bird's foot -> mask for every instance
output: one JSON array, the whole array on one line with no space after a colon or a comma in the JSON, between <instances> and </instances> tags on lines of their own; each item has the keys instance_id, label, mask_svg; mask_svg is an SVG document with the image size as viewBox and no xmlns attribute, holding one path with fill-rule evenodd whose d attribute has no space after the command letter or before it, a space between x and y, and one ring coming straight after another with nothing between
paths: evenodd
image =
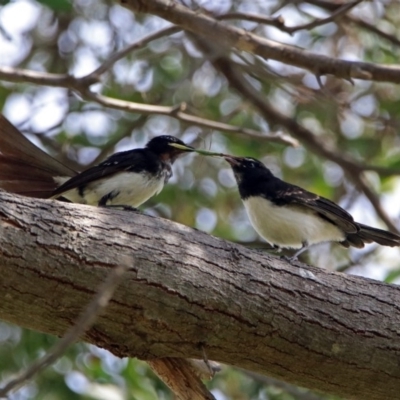
<instances>
[{"instance_id":1,"label":"bird's foot","mask_svg":"<svg viewBox=\"0 0 400 400\"><path fill-rule=\"evenodd\" d=\"M279 257L282 259L292 264L293 262L298 261L298 259L297 255L291 256L291 257L283 255L283 256Z\"/></svg>"},{"instance_id":2,"label":"bird's foot","mask_svg":"<svg viewBox=\"0 0 400 400\"><path fill-rule=\"evenodd\" d=\"M100 207L109 208L126 211L131 211L139 213L141 213L141 211L137 208L127 205L103 205Z\"/></svg>"},{"instance_id":3,"label":"bird's foot","mask_svg":"<svg viewBox=\"0 0 400 400\"><path fill-rule=\"evenodd\" d=\"M293 262L298 261L298 256L308 249L309 246L307 242L303 242L302 245L302 247L296 251L291 257L286 256L281 257L292 264Z\"/></svg>"}]
</instances>

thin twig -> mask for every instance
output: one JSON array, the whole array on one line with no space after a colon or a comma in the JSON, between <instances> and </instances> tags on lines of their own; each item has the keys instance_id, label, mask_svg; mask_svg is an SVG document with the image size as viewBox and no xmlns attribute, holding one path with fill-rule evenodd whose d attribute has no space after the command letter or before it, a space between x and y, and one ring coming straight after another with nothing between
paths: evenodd
<instances>
[{"instance_id":1,"label":"thin twig","mask_svg":"<svg viewBox=\"0 0 400 400\"><path fill-rule=\"evenodd\" d=\"M119 141L128 136L129 136L132 131L140 126L142 126L146 119L146 116L141 116L136 120L131 122L123 129L122 129L121 133L117 134L107 141L107 144L87 167L88 168L97 164L105 159L105 158L111 151Z\"/></svg>"},{"instance_id":2,"label":"thin twig","mask_svg":"<svg viewBox=\"0 0 400 400\"><path fill-rule=\"evenodd\" d=\"M380 30L377 26L361 20L355 17L349 15L345 15L343 19L343 23L353 23L364 29L368 30L398 46L400 46L400 41L395 35L391 35L385 32ZM306 2L314 5L326 10L335 11L343 5L334 2L323 0L307 0Z\"/></svg>"},{"instance_id":3,"label":"thin twig","mask_svg":"<svg viewBox=\"0 0 400 400\"><path fill-rule=\"evenodd\" d=\"M378 245L374 245L367 251L365 251L349 261L348 263L339 266L334 270L337 272L346 272L351 268L357 265L362 265L366 263L371 257L375 255L375 254L379 248L379 246Z\"/></svg>"},{"instance_id":4,"label":"thin twig","mask_svg":"<svg viewBox=\"0 0 400 400\"><path fill-rule=\"evenodd\" d=\"M344 22L351 22L357 25L366 30L368 30L381 37L389 41L393 44L397 46L400 46L400 41L395 35L391 35L381 30L375 25L371 24L367 22L353 17L347 16Z\"/></svg>"},{"instance_id":5,"label":"thin twig","mask_svg":"<svg viewBox=\"0 0 400 400\"><path fill-rule=\"evenodd\" d=\"M101 65L95 70L84 78L89 80L93 79L98 80L100 75L104 73L111 68L113 64L135 50L137 50L145 46L152 41L160 38L166 36L171 35L180 31L181 31L181 28L176 26L171 26L159 30L144 37L136 42L117 52L113 54Z\"/></svg>"},{"instance_id":6,"label":"thin twig","mask_svg":"<svg viewBox=\"0 0 400 400\"><path fill-rule=\"evenodd\" d=\"M230 20L235 19L248 21L273 26L281 30L286 32L287 27L285 26L285 22L282 16L270 17L258 14L253 13L235 12L231 12L226 14L220 15L215 15L214 18L218 20Z\"/></svg>"},{"instance_id":7,"label":"thin twig","mask_svg":"<svg viewBox=\"0 0 400 400\"><path fill-rule=\"evenodd\" d=\"M370 165L364 164L366 165L361 165L361 169L365 171L372 171L377 172L380 176L384 176L386 177L391 176L400 175L400 168L387 167Z\"/></svg>"},{"instance_id":8,"label":"thin twig","mask_svg":"<svg viewBox=\"0 0 400 400\"><path fill-rule=\"evenodd\" d=\"M26 82L57 87L65 87L78 93L83 99L93 101L108 107L134 113L149 115L155 114L168 116L192 124L222 131L246 135L257 139L270 141L292 146L297 146L298 142L288 135L280 132L272 134L266 132L262 133L255 130L239 127L215 121L210 120L183 112L186 107L185 103L175 106L163 106L137 103L116 99L92 92L88 87L91 81L86 79L86 77L78 78L63 74L55 74L16 69L9 67L0 67L0 78L12 82Z\"/></svg>"},{"instance_id":9,"label":"thin twig","mask_svg":"<svg viewBox=\"0 0 400 400\"><path fill-rule=\"evenodd\" d=\"M366 181L364 176L356 171L346 170L348 174L352 179L356 186L363 192L370 202L374 208L379 217L384 221L391 231L398 233L399 231L398 229L381 205L378 197L370 187Z\"/></svg>"},{"instance_id":10,"label":"thin twig","mask_svg":"<svg viewBox=\"0 0 400 400\"><path fill-rule=\"evenodd\" d=\"M16 389L25 383L38 373L56 361L66 350L74 342L92 325L99 314L108 304L124 273L132 266L132 262L121 265L112 270L108 275L106 281L100 285L97 293L85 309L76 322L68 331L62 339L58 341L46 355L40 359L34 362L25 370L18 374L18 376L7 383L4 387L0 389L0 398L6 397L8 393Z\"/></svg>"},{"instance_id":11,"label":"thin twig","mask_svg":"<svg viewBox=\"0 0 400 400\"><path fill-rule=\"evenodd\" d=\"M300 30L309 30L316 27L326 24L335 20L341 17L346 13L352 8L359 4L362 0L358 0L353 2L347 3L340 7L336 10L328 17L322 19L318 18L308 23L296 26L290 27L286 26L284 20L282 16L274 17L267 17L262 15L250 13L234 12L229 13L222 15L214 17L219 20L225 20L236 19L245 20L262 24L273 26L284 32L291 34Z\"/></svg>"},{"instance_id":12,"label":"thin twig","mask_svg":"<svg viewBox=\"0 0 400 400\"><path fill-rule=\"evenodd\" d=\"M342 6L338 8L328 17L320 19L318 18L308 23L294 27L288 27L287 32L292 34L293 33L300 30L309 30L316 27L335 21L340 18L344 16L348 11L356 6L364 0L356 0L356 1L343 4Z\"/></svg>"},{"instance_id":13,"label":"thin twig","mask_svg":"<svg viewBox=\"0 0 400 400\"><path fill-rule=\"evenodd\" d=\"M275 142L292 146L297 146L299 142L288 135L281 132L272 133L261 133L252 129L238 127L224 123L214 121L188 114L177 110L187 108L184 103L177 107L171 107L136 103L115 99L91 92L86 92L84 97L94 101L107 107L149 115L154 114L165 115L195 125L222 131L245 135L257 139L266 140L271 142Z\"/></svg>"},{"instance_id":14,"label":"thin twig","mask_svg":"<svg viewBox=\"0 0 400 400\"><path fill-rule=\"evenodd\" d=\"M222 49L235 49L257 55L266 59L270 59L301 68L315 73L330 74L346 80L357 79L387 82L400 83L400 65L396 64L388 65L356 61L351 61L334 58L270 40L248 31L219 21L205 14L195 12L181 4L167 0L154 0L148 1L124 0L121 4L136 12L146 12L165 19L187 31L199 35L204 39L217 45Z\"/></svg>"}]
</instances>

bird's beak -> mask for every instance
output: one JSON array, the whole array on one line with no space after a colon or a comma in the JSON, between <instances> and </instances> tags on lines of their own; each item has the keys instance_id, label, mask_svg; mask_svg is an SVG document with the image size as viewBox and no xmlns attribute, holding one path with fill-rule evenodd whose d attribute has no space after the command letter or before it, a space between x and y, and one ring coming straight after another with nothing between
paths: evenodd
<instances>
[{"instance_id":1,"label":"bird's beak","mask_svg":"<svg viewBox=\"0 0 400 400\"><path fill-rule=\"evenodd\" d=\"M193 147L179 144L177 143L169 143L169 146L173 147L180 150L180 151L191 152L195 151L195 149Z\"/></svg>"},{"instance_id":2,"label":"bird's beak","mask_svg":"<svg viewBox=\"0 0 400 400\"><path fill-rule=\"evenodd\" d=\"M238 158L233 156L227 155L225 155L224 158L232 167L240 165L240 162Z\"/></svg>"},{"instance_id":3,"label":"bird's beak","mask_svg":"<svg viewBox=\"0 0 400 400\"><path fill-rule=\"evenodd\" d=\"M185 146L178 144L174 143L170 143L169 145L175 148L179 149L183 151L195 152L201 155L208 156L214 156L221 157L225 157L226 155L222 153L218 153L206 150L200 149L196 149L190 146Z\"/></svg>"}]
</instances>

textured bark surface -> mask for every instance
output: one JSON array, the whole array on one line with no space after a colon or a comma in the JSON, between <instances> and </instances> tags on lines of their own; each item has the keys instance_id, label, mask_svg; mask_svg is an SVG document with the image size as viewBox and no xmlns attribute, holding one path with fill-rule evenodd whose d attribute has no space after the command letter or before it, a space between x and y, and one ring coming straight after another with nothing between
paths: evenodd
<instances>
[{"instance_id":1,"label":"textured bark surface","mask_svg":"<svg viewBox=\"0 0 400 400\"><path fill-rule=\"evenodd\" d=\"M197 374L197 369L193 368L192 363L182 358L164 358L160 359L155 359L147 361L152 370L155 372L172 391L176 395L178 399L189 400L215 400L215 398L206 388L198 377Z\"/></svg>"},{"instance_id":2,"label":"textured bark surface","mask_svg":"<svg viewBox=\"0 0 400 400\"><path fill-rule=\"evenodd\" d=\"M106 311L83 339L105 348L118 356L136 356L143 359L166 357L189 358L202 358L204 348L208 358L262 373L313 389L353 398L366 399L400 398L400 311L400 291L398 287L366 279L328 272L302 264L290 265L284 261L216 238L170 221L125 211L114 211L19 197L0 191L0 318L28 328L61 336L90 300L98 285L116 264L131 262L133 266L127 274Z\"/></svg>"}]
</instances>

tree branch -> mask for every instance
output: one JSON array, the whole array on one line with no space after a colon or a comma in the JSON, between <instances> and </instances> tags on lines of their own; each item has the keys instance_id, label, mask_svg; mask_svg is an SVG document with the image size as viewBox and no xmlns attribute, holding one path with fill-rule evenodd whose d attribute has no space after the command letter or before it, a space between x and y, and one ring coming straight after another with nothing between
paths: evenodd
<instances>
[{"instance_id":1,"label":"tree branch","mask_svg":"<svg viewBox=\"0 0 400 400\"><path fill-rule=\"evenodd\" d=\"M151 368L167 385L174 393L178 393L178 400L215 400L215 398L206 388L197 376L192 364L187 360L179 358L166 358L160 359L148 360L147 362Z\"/></svg>"},{"instance_id":2,"label":"tree branch","mask_svg":"<svg viewBox=\"0 0 400 400\"><path fill-rule=\"evenodd\" d=\"M124 273L130 268L131 262L125 262L124 264L116 266L109 274L105 282L99 288L97 293L83 312L76 322L68 331L61 340L56 343L48 352L45 356L31 364L28 368L21 372L18 376L7 383L4 387L0 388L0 398L6 397L10 392L15 390L35 375L55 362L58 358L62 356L69 346L75 342L94 322L99 313L105 309L109 302Z\"/></svg>"},{"instance_id":3,"label":"tree branch","mask_svg":"<svg viewBox=\"0 0 400 400\"><path fill-rule=\"evenodd\" d=\"M180 27L172 26L168 27L160 30L150 34L140 39L136 42L131 44L125 48L113 54L101 65L95 70L88 75L87 75L85 79L92 79L95 81L99 80L101 74L105 73L108 70L118 61L130 53L141 48L142 48L152 41L181 31Z\"/></svg>"},{"instance_id":4,"label":"tree branch","mask_svg":"<svg viewBox=\"0 0 400 400\"><path fill-rule=\"evenodd\" d=\"M389 41L396 46L400 46L400 41L395 35L391 35L381 30L376 26L352 16L346 15L343 19L343 23L353 23L358 26L364 29L368 30L385 39ZM341 3L322 0L308 0L305 2L329 11L334 12L341 8L342 6L346 4L345 2Z\"/></svg>"},{"instance_id":5,"label":"tree branch","mask_svg":"<svg viewBox=\"0 0 400 400\"><path fill-rule=\"evenodd\" d=\"M164 106L136 103L108 97L91 91L88 87L93 83L93 79L90 75L80 78L75 78L69 75L38 72L7 67L0 67L0 79L12 82L27 82L35 84L57 87L64 87L72 90L78 93L84 100L96 102L107 107L145 115L151 115L156 114L169 116L176 119L199 126L222 131L246 135L258 139L281 143L288 145L294 146L298 145L298 142L286 134L279 132L274 134L262 133L252 129L243 128L203 118L185 113L186 104L181 104L177 106Z\"/></svg>"},{"instance_id":6,"label":"tree branch","mask_svg":"<svg viewBox=\"0 0 400 400\"><path fill-rule=\"evenodd\" d=\"M265 17L267 16L252 13L232 12L214 17L219 20L240 19L273 26L284 32L285 32L291 35L300 30L307 30L335 21L343 16L352 8L359 4L363 0L356 0L345 4L335 10L329 17L323 18L317 18L310 22L300 25L291 27L285 25L285 22L282 16L276 17Z\"/></svg>"},{"instance_id":7,"label":"tree branch","mask_svg":"<svg viewBox=\"0 0 400 400\"><path fill-rule=\"evenodd\" d=\"M213 237L172 222L131 212L115 211L45 200L24 198L0 191L0 319L58 336L74 323L76 316L92 297L98 285L116 265L131 257L133 266L127 273L106 310L84 336L85 340L107 349L118 356L135 356L147 360L162 358L203 358L203 348L210 359L237 366L306 387L340 396L373 400L397 397L400 382L398 332L400 321L400 287L358 277L329 272L299 263L291 265L284 261Z\"/></svg>"},{"instance_id":8,"label":"tree branch","mask_svg":"<svg viewBox=\"0 0 400 400\"><path fill-rule=\"evenodd\" d=\"M144 12L156 15L178 25L182 28L218 45L222 49L235 49L258 55L266 59L273 59L297 67L306 69L317 75L331 74L347 80L358 79L400 83L400 65L392 65L388 66L371 63L341 60L314 53L291 46L279 43L263 38L252 33L223 23L209 16L191 10L175 1L165 0L120 0L121 4L136 12Z\"/></svg>"}]
</instances>

